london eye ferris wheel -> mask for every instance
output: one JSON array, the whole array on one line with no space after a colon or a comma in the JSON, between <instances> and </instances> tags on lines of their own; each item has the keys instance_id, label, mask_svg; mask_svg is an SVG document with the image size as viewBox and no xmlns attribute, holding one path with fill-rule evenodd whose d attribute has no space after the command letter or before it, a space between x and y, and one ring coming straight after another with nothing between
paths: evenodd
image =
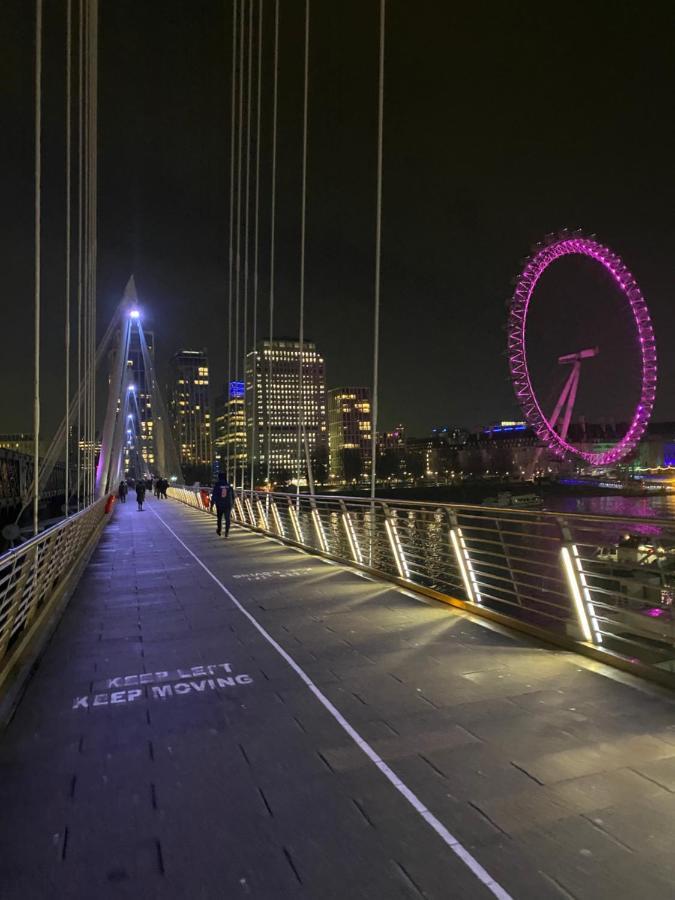
<instances>
[{"instance_id":1,"label":"london eye ferris wheel","mask_svg":"<svg viewBox=\"0 0 675 900\"><path fill-rule=\"evenodd\" d=\"M539 249L526 263L516 280L515 289L509 305L507 330L509 367L516 396L526 421L545 448L558 457L575 457L590 465L603 466L613 465L626 457L636 446L645 432L654 404L657 376L657 359L654 332L645 300L635 278L616 253L593 238L575 234L564 234L555 238ZM528 328L532 310L536 308L538 291L542 277L559 259L571 256L583 256L608 273L615 288L613 301L617 306L617 314L623 309L625 321L629 323L631 350L636 359L634 375L634 401L626 417L626 429L610 446L599 449L587 449L572 438L570 429L582 376L582 363L597 356L603 348L599 345L589 346L583 330L583 316L578 315L580 330L576 338L580 344L557 356L557 364L569 372L557 399L547 407L546 400L536 388L531 363L537 339ZM620 368L623 362L616 358L611 364Z\"/></svg>"}]
</instances>

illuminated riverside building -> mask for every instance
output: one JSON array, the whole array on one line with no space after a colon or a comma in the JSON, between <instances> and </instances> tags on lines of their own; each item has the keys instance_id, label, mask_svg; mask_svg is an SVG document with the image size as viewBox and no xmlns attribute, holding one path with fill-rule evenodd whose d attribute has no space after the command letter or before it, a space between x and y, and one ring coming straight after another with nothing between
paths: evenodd
<instances>
[{"instance_id":1,"label":"illuminated riverside building","mask_svg":"<svg viewBox=\"0 0 675 900\"><path fill-rule=\"evenodd\" d=\"M370 393L367 387L345 387L329 390L328 395L329 471L331 480L342 482L358 481L369 474L372 451L372 419Z\"/></svg>"},{"instance_id":2,"label":"illuminated riverside building","mask_svg":"<svg viewBox=\"0 0 675 900\"><path fill-rule=\"evenodd\" d=\"M245 386L243 382L231 381L225 393L217 397L215 405L215 431L214 446L217 470L226 472L231 483L241 484L242 475L247 469L247 445L245 399Z\"/></svg>"},{"instance_id":3,"label":"illuminated riverside building","mask_svg":"<svg viewBox=\"0 0 675 900\"><path fill-rule=\"evenodd\" d=\"M170 376L169 407L172 429L180 463L184 469L210 469L212 464L212 445L209 388L209 369L206 351L180 350L170 359Z\"/></svg>"},{"instance_id":4,"label":"illuminated riverside building","mask_svg":"<svg viewBox=\"0 0 675 900\"><path fill-rule=\"evenodd\" d=\"M17 433L13 434L6 434L0 435L0 448L14 450L15 452L31 456L34 455L34 435L29 433ZM39 454L41 458L45 456L50 442L40 438L39 445Z\"/></svg>"},{"instance_id":5,"label":"illuminated riverside building","mask_svg":"<svg viewBox=\"0 0 675 900\"><path fill-rule=\"evenodd\" d=\"M253 448L256 471L255 480L260 484L264 482L267 474L269 449L269 467L272 480L277 482L282 477L298 479L297 447L300 416L299 389L301 352L298 340L281 339L273 341L262 341L247 357L246 388L246 413L248 446ZM302 375L303 421L309 457L313 460L327 451L325 364L314 343L305 340L302 351ZM305 445L302 441L300 467L300 483L304 485L307 481Z\"/></svg>"}]
</instances>

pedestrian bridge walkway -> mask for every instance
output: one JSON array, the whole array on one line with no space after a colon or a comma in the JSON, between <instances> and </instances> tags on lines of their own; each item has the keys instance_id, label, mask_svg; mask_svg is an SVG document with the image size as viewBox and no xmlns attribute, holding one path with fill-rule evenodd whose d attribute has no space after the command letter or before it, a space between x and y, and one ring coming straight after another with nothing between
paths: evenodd
<instances>
[{"instance_id":1,"label":"pedestrian bridge walkway","mask_svg":"<svg viewBox=\"0 0 675 900\"><path fill-rule=\"evenodd\" d=\"M142 513L131 503L118 506L11 722L0 738L0 898L14 898L415 898L672 898L675 815L675 706L669 694L570 653L552 649L396 587L235 527L227 541L217 537L212 517L176 502L150 499Z\"/></svg>"}]
</instances>

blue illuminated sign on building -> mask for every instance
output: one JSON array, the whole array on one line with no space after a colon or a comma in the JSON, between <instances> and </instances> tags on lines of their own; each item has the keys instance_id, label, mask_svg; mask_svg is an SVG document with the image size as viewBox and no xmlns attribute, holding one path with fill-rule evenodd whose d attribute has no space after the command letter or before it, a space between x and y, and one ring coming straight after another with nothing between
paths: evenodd
<instances>
[{"instance_id":1,"label":"blue illuminated sign on building","mask_svg":"<svg viewBox=\"0 0 675 900\"><path fill-rule=\"evenodd\" d=\"M229 394L230 398L243 398L245 394L245 386L244 382L232 381L230 384Z\"/></svg>"}]
</instances>

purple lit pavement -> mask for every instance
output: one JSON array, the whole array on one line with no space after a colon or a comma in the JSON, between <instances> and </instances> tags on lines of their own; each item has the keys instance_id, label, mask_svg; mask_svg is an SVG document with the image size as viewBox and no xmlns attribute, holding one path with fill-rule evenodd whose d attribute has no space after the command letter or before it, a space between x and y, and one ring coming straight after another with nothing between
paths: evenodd
<instances>
[{"instance_id":1,"label":"purple lit pavement","mask_svg":"<svg viewBox=\"0 0 675 900\"><path fill-rule=\"evenodd\" d=\"M217 537L212 517L172 501L149 500L141 514L132 502L118 506L0 745L0 898L18 898L312 898L512 898L519 900L673 898L675 813L675 705L669 696L566 653L545 648L349 570L235 528L228 541Z\"/></svg>"}]
</instances>

